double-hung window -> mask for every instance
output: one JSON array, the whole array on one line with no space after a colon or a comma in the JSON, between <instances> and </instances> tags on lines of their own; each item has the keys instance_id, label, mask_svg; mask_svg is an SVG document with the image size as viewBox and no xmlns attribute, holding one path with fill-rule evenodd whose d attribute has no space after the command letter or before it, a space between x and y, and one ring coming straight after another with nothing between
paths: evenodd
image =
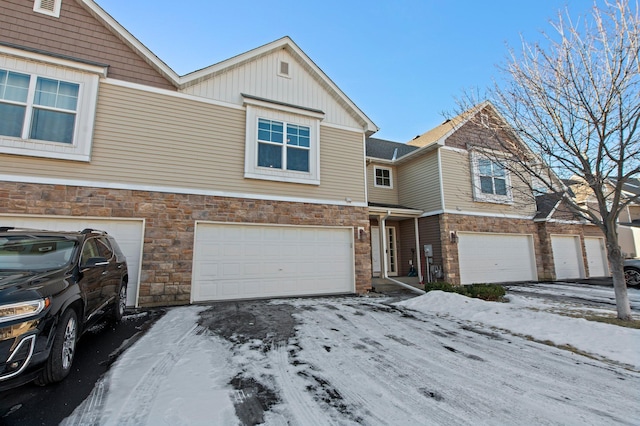
<instances>
[{"instance_id":1,"label":"double-hung window","mask_svg":"<svg viewBox=\"0 0 640 426\"><path fill-rule=\"evenodd\" d=\"M476 201L503 203L508 203L512 202L512 196L510 186L510 179L508 171L505 167L503 162L496 156L488 157L479 152L472 152L472 166L474 190L474 197Z\"/></svg>"},{"instance_id":2,"label":"double-hung window","mask_svg":"<svg viewBox=\"0 0 640 426\"><path fill-rule=\"evenodd\" d=\"M0 45L0 153L82 161L90 161L97 95L100 78L106 74L105 66L96 64L80 63L66 59L49 56Z\"/></svg>"},{"instance_id":3,"label":"double-hung window","mask_svg":"<svg viewBox=\"0 0 640 426\"><path fill-rule=\"evenodd\" d=\"M72 144L75 130L79 90L79 84L0 69L0 135L45 141Z\"/></svg>"},{"instance_id":4,"label":"double-hung window","mask_svg":"<svg viewBox=\"0 0 640 426\"><path fill-rule=\"evenodd\" d=\"M258 167L265 167L275 169L303 172L310 172L310 127L274 120L258 118L258 148L257 163Z\"/></svg>"},{"instance_id":5,"label":"double-hung window","mask_svg":"<svg viewBox=\"0 0 640 426\"><path fill-rule=\"evenodd\" d=\"M320 121L325 117L322 111L272 101L243 94L246 111L245 178L315 185L320 185Z\"/></svg>"},{"instance_id":6,"label":"double-hung window","mask_svg":"<svg viewBox=\"0 0 640 426\"><path fill-rule=\"evenodd\" d=\"M478 159L478 171L480 182L480 189L483 194L489 194L507 196L506 175L505 170L503 165L497 162L492 161L488 159Z\"/></svg>"}]
</instances>

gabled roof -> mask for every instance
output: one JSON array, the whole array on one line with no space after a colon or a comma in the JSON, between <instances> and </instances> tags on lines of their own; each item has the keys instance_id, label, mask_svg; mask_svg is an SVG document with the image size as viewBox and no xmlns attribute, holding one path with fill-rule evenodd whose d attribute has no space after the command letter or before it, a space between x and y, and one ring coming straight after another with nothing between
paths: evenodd
<instances>
[{"instance_id":1,"label":"gabled roof","mask_svg":"<svg viewBox=\"0 0 640 426\"><path fill-rule=\"evenodd\" d=\"M549 219L557 208L563 197L562 193L549 193L541 195L535 197L537 211L534 220L538 220Z\"/></svg>"},{"instance_id":2,"label":"gabled roof","mask_svg":"<svg viewBox=\"0 0 640 426\"><path fill-rule=\"evenodd\" d=\"M419 147L427 146L439 142L440 143L468 121L477 113L489 105L493 108L489 102L486 101L450 119L448 119L438 126L418 136L406 144Z\"/></svg>"},{"instance_id":3,"label":"gabled roof","mask_svg":"<svg viewBox=\"0 0 640 426\"><path fill-rule=\"evenodd\" d=\"M634 178L630 178L623 184L622 189L630 198L636 196L640 196L640 179ZM617 179L613 178L608 178L614 186L617 182Z\"/></svg>"},{"instance_id":4,"label":"gabled roof","mask_svg":"<svg viewBox=\"0 0 640 426\"><path fill-rule=\"evenodd\" d=\"M289 37L285 37L244 53L205 68L180 76L161 60L142 43L130 33L93 0L78 0L90 13L98 19L117 36L134 50L150 65L163 75L178 89L182 89L217 74L221 73L262 56L267 55L279 49L285 49L304 66L307 71L316 78L325 89L360 123L367 134L372 134L379 130L378 128L338 87Z\"/></svg>"},{"instance_id":5,"label":"gabled roof","mask_svg":"<svg viewBox=\"0 0 640 426\"><path fill-rule=\"evenodd\" d=\"M366 156L369 157L387 160L395 160L409 153L418 149L418 147L410 146L406 144L375 138L366 138Z\"/></svg>"}]
</instances>

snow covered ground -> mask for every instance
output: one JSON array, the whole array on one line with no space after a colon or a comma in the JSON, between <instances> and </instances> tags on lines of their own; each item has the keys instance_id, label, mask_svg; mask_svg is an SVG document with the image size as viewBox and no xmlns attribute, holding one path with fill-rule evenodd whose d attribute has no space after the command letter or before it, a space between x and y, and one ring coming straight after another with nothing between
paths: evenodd
<instances>
[{"instance_id":1,"label":"snow covered ground","mask_svg":"<svg viewBox=\"0 0 640 426\"><path fill-rule=\"evenodd\" d=\"M85 401L63 424L68 425L227 425L264 423L270 425L372 425L543 424L584 425L637 424L640 417L640 331L559 315L559 312L613 313L612 289L579 285L541 284L515 287L509 293L510 303L484 302L438 291L396 303L390 297L359 297L288 299L171 308L142 339L125 352ZM628 291L637 315L640 302L640 291ZM545 344L541 341L574 347L579 353Z\"/></svg>"}]
</instances>

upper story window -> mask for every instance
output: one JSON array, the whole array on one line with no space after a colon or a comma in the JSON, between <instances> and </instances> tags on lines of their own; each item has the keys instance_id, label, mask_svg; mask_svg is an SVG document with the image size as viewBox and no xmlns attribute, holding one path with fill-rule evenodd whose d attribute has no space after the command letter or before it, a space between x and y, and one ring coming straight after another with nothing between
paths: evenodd
<instances>
[{"instance_id":1,"label":"upper story window","mask_svg":"<svg viewBox=\"0 0 640 426\"><path fill-rule=\"evenodd\" d=\"M73 140L78 102L79 84L41 77L0 69L0 135L30 139L71 144Z\"/></svg>"},{"instance_id":2,"label":"upper story window","mask_svg":"<svg viewBox=\"0 0 640 426\"><path fill-rule=\"evenodd\" d=\"M66 60L51 58L14 49L10 52L14 57L2 55L4 48L0 47L0 153L4 153L83 161L89 161L90 157L99 78L105 68L91 65L79 64ZM44 61L61 62L65 66L33 60L30 56L36 56ZM14 56L23 52L25 56L24 60Z\"/></svg>"},{"instance_id":3,"label":"upper story window","mask_svg":"<svg viewBox=\"0 0 640 426\"><path fill-rule=\"evenodd\" d=\"M269 101L244 95L247 112L245 154L245 178L319 185L320 181L319 135L320 129L320 119L324 116L322 112Z\"/></svg>"},{"instance_id":4,"label":"upper story window","mask_svg":"<svg viewBox=\"0 0 640 426\"><path fill-rule=\"evenodd\" d=\"M304 172L309 172L310 168L310 127L273 120L258 118L258 167L264 167Z\"/></svg>"},{"instance_id":5,"label":"upper story window","mask_svg":"<svg viewBox=\"0 0 640 426\"><path fill-rule=\"evenodd\" d=\"M375 166L374 171L375 177L374 186L379 187L389 188L393 188L392 173L390 168L379 167Z\"/></svg>"},{"instance_id":6,"label":"upper story window","mask_svg":"<svg viewBox=\"0 0 640 426\"><path fill-rule=\"evenodd\" d=\"M474 191L474 197L476 201L503 203L508 203L512 202L512 196L510 186L510 177L508 171L500 161L496 158L489 158L477 152L472 152L472 168Z\"/></svg>"},{"instance_id":7,"label":"upper story window","mask_svg":"<svg viewBox=\"0 0 640 426\"><path fill-rule=\"evenodd\" d=\"M478 159L478 173L480 181L480 186L482 194L491 194L505 196L507 195L506 178L506 174L503 164L486 159Z\"/></svg>"}]
</instances>

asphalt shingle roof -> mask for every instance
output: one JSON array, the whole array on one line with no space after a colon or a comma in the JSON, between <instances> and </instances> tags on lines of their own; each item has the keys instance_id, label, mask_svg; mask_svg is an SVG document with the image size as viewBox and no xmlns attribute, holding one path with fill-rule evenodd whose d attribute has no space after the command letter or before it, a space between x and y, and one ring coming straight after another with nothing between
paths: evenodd
<instances>
[{"instance_id":1,"label":"asphalt shingle roof","mask_svg":"<svg viewBox=\"0 0 640 426\"><path fill-rule=\"evenodd\" d=\"M408 154L418 149L416 146L410 146L403 143L374 138L367 138L366 143L366 155L370 157L388 160L394 159L394 154L396 159Z\"/></svg>"}]
</instances>

